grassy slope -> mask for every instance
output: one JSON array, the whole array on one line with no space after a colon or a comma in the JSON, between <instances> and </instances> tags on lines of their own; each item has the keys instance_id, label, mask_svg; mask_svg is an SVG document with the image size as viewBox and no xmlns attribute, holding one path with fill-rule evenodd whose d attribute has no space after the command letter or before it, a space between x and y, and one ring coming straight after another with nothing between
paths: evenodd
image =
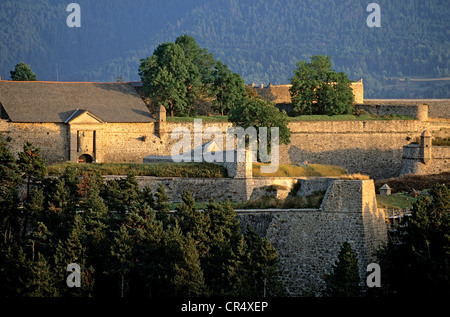
<instances>
[{"instance_id":1,"label":"grassy slope","mask_svg":"<svg viewBox=\"0 0 450 317\"><path fill-rule=\"evenodd\" d=\"M348 175L347 170L341 167L328 165L310 164L304 165L300 165L280 164L278 169L275 173L267 174L261 174L260 167L265 164L261 163L253 163L253 176L256 177L325 177L340 176L344 176Z\"/></svg>"}]
</instances>

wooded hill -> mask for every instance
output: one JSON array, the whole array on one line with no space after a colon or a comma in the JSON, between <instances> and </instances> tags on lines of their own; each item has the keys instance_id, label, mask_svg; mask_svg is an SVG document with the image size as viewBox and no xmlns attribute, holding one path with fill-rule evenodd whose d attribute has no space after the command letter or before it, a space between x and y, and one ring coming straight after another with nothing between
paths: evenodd
<instances>
[{"instance_id":1,"label":"wooded hill","mask_svg":"<svg viewBox=\"0 0 450 317\"><path fill-rule=\"evenodd\" d=\"M200 46L205 48L243 77L246 83L288 84L298 60L308 60L310 56L324 54L332 56L336 70L345 72L352 80L365 79L365 98L449 98L450 81L415 82L409 79L449 77L450 49L448 19L450 8L446 0L386 0L379 3L381 8L381 28L369 28L366 23L368 1L352 0L330 2L325 0L303 0L244 1L230 0L206 1L161 0L124 2L119 0L99 1L78 0L81 10L81 28L69 28L66 24L67 4L56 0L23 1L3 0L0 10L0 75L7 80L10 72L19 61L29 64L40 80L95 81L139 80L138 71L140 59L150 56L158 45L186 33L194 37Z\"/></svg>"}]
</instances>

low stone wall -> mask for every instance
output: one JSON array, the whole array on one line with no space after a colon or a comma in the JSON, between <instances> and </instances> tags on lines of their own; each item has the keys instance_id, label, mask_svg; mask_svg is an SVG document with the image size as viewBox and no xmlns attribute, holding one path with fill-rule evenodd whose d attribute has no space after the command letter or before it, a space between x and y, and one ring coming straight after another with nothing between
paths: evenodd
<instances>
[{"instance_id":1,"label":"low stone wall","mask_svg":"<svg viewBox=\"0 0 450 317\"><path fill-rule=\"evenodd\" d=\"M421 153L421 149L420 145L416 144L411 144L403 147L403 156L401 168L400 175L414 174L415 175L423 175L440 174L444 172L448 172L450 169L450 147L442 146L432 146L432 158L426 165L422 159Z\"/></svg>"},{"instance_id":2,"label":"low stone wall","mask_svg":"<svg viewBox=\"0 0 450 317\"><path fill-rule=\"evenodd\" d=\"M181 202L184 190L189 190L196 201L208 201L211 197L217 200L227 200L241 202L260 199L264 196L269 196L281 199L285 198L290 194L301 196L307 196L312 194L317 191L325 191L334 179L332 178L279 177L243 178L197 178L165 177L137 176L136 178L140 187L150 187L155 193L160 184L164 185L166 189L166 193L172 202ZM118 176L110 175L104 177L105 181L113 179L125 178L127 176ZM300 182L299 191L295 186ZM292 192L297 189L296 193Z\"/></svg>"},{"instance_id":3,"label":"low stone wall","mask_svg":"<svg viewBox=\"0 0 450 317\"><path fill-rule=\"evenodd\" d=\"M442 119L450 119L450 99L365 99L363 104L371 104L394 105L421 105L425 104L428 105L428 114L429 118Z\"/></svg>"},{"instance_id":4,"label":"low stone wall","mask_svg":"<svg viewBox=\"0 0 450 317\"><path fill-rule=\"evenodd\" d=\"M413 117L421 121L426 121L428 118L428 105L424 104L420 105L414 104L400 104L396 105L384 104L359 104L355 106L356 111L360 110L368 113L377 115L381 116L396 115L401 115Z\"/></svg>"}]
</instances>

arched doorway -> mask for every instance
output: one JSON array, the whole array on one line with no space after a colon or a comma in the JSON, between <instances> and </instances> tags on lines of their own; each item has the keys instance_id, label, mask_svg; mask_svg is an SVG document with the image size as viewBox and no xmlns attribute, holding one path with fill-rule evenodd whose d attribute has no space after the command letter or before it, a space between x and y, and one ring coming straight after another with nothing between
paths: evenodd
<instances>
[{"instance_id":1,"label":"arched doorway","mask_svg":"<svg viewBox=\"0 0 450 317\"><path fill-rule=\"evenodd\" d=\"M91 155L87 154L85 154L81 155L78 159L78 163L92 163L93 161L93 159Z\"/></svg>"}]
</instances>

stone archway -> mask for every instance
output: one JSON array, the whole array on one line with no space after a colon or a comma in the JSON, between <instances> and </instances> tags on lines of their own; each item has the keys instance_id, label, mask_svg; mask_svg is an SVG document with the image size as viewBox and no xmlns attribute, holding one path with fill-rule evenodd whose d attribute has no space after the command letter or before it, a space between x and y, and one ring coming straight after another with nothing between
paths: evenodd
<instances>
[{"instance_id":1,"label":"stone archway","mask_svg":"<svg viewBox=\"0 0 450 317\"><path fill-rule=\"evenodd\" d=\"M78 163L92 163L93 161L93 159L91 155L87 154L82 154L78 159Z\"/></svg>"}]
</instances>

